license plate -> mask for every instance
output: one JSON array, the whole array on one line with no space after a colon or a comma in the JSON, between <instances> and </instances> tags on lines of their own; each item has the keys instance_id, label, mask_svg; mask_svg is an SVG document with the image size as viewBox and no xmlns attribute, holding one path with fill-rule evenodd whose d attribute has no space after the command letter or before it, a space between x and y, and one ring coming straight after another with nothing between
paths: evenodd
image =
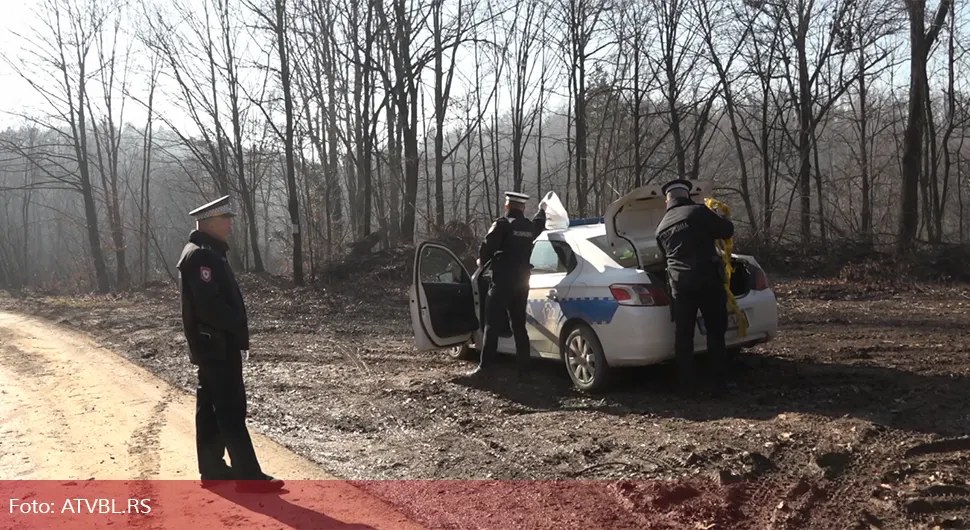
<instances>
[{"instance_id":1,"label":"license plate","mask_svg":"<svg viewBox=\"0 0 970 530\"><path fill-rule=\"evenodd\" d=\"M739 323L737 315L732 312L728 312L727 331L735 331L739 329ZM706 327L702 316L698 314L697 321L698 328L701 334L706 334ZM747 315L744 311L741 315L745 323L748 323Z\"/></svg>"}]
</instances>

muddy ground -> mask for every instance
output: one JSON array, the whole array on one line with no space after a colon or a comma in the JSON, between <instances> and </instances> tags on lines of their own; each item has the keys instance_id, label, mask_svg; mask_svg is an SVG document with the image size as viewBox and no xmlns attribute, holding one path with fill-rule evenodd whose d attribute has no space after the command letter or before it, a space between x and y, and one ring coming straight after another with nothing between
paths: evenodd
<instances>
[{"instance_id":1,"label":"muddy ground","mask_svg":"<svg viewBox=\"0 0 970 530\"><path fill-rule=\"evenodd\" d=\"M347 479L610 479L606 481L535 484L530 494L547 500L561 494L569 506L599 521L588 528L608 528L633 518L641 528L970 528L970 285L876 284L867 281L772 279L781 311L781 334L775 341L744 354L737 389L720 400L676 398L669 366L629 371L619 390L593 397L574 391L561 365L550 363L529 383L518 383L506 362L505 377L487 385L461 377L472 364L413 351L403 268L392 265L410 260L407 250L386 259L332 270L324 283L297 290L273 278L243 277L253 330L252 354L246 369L252 423L278 441ZM183 347L176 288L159 285L151 290L121 295L64 297L20 294L2 299L2 308L43 316L89 333L177 386L192 390L196 379ZM414 490L397 483L366 483L361 486L405 506L420 495L436 499L411 511L468 512L476 500L461 487ZM438 524L440 528L465 527L459 522Z\"/></svg>"}]
</instances>

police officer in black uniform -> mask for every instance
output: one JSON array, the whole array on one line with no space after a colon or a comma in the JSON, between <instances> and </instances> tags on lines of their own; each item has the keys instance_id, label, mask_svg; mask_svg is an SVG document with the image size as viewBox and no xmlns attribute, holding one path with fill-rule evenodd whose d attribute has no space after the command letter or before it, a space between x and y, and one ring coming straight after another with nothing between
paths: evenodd
<instances>
[{"instance_id":1,"label":"police officer in black uniform","mask_svg":"<svg viewBox=\"0 0 970 530\"><path fill-rule=\"evenodd\" d=\"M227 259L228 237L234 215L229 204L229 197L225 196L189 212L197 221L197 229L191 232L178 263L183 328L188 344L190 362L198 367L196 426L197 457L203 486L211 486L215 481L236 480L236 489L245 492L267 492L280 490L284 483L262 472L245 422L247 405L242 369L242 351L248 351L250 345L247 314L242 295ZM228 450L232 467L227 466L222 456Z\"/></svg>"},{"instance_id":2,"label":"police officer in black uniform","mask_svg":"<svg viewBox=\"0 0 970 530\"><path fill-rule=\"evenodd\" d=\"M524 210L528 195L514 192L506 192L506 215L497 219L488 230L479 252L479 266L491 261L492 278L486 305L486 322L479 366L471 374L477 374L491 367L495 362L498 340L506 321L511 326L516 348L518 371L520 377L527 373L531 350L526 325L526 317L531 271L530 259L535 239L545 230L545 212L542 206L531 221L525 217Z\"/></svg>"},{"instance_id":3,"label":"police officer in black uniform","mask_svg":"<svg viewBox=\"0 0 970 530\"><path fill-rule=\"evenodd\" d=\"M727 297L724 287L725 271L722 259L716 251L715 240L731 238L734 232L733 222L703 205L694 203L689 196L693 186L689 180L678 179L663 185L662 191L666 196L666 212L656 231L657 242L667 264L667 274L671 295L675 325L675 351L682 392L690 393L696 384L693 349L697 313L699 309L705 323L708 352L711 359L716 392L723 391L727 368L725 338L727 323Z\"/></svg>"}]
</instances>

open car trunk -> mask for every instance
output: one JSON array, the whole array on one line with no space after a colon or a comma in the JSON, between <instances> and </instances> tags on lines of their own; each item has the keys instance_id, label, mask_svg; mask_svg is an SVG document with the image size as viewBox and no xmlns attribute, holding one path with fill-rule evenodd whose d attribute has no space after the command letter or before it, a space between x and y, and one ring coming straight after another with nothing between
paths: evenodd
<instances>
[{"instance_id":1,"label":"open car trunk","mask_svg":"<svg viewBox=\"0 0 970 530\"><path fill-rule=\"evenodd\" d=\"M733 269L731 280L731 291L737 299L747 295L751 291L753 287L754 278L750 270L750 266L748 262L737 257L732 257L731 261ZM648 264L640 268L645 271L651 279L652 282L667 286L666 264L660 261L656 261Z\"/></svg>"},{"instance_id":2,"label":"open car trunk","mask_svg":"<svg viewBox=\"0 0 970 530\"><path fill-rule=\"evenodd\" d=\"M659 282L666 286L666 264L661 260L655 236L656 229L666 212L666 201L660 185L648 185L637 188L609 205L604 217L607 243L614 249L632 246L637 256L638 268L647 272L652 281ZM731 289L735 296L741 298L751 290L753 279L746 261L732 256L733 273L731 283ZM694 181L690 198L699 203L709 196L712 189L712 181Z\"/></svg>"},{"instance_id":3,"label":"open car trunk","mask_svg":"<svg viewBox=\"0 0 970 530\"><path fill-rule=\"evenodd\" d=\"M748 294L752 290L754 278L750 270L748 262L733 256L731 260L733 270L730 287L732 292L736 298L740 298Z\"/></svg>"}]
</instances>

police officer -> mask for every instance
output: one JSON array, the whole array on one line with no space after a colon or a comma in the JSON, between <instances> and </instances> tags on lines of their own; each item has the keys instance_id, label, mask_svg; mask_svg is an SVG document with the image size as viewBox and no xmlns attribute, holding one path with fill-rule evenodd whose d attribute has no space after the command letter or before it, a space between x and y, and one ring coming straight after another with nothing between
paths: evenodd
<instances>
[{"instance_id":1,"label":"police officer","mask_svg":"<svg viewBox=\"0 0 970 530\"><path fill-rule=\"evenodd\" d=\"M486 322L479 366L471 374L477 374L491 367L495 362L498 340L506 322L510 325L515 343L519 377L523 376L528 369L531 349L526 326L526 317L531 271L530 259L534 241L545 229L545 212L542 206L531 221L524 214L525 204L530 196L520 193L506 191L506 215L497 219L491 226L480 247L479 256L479 266L491 261L492 278L486 305Z\"/></svg>"},{"instance_id":2,"label":"police officer","mask_svg":"<svg viewBox=\"0 0 970 530\"><path fill-rule=\"evenodd\" d=\"M716 392L723 391L727 368L725 338L727 323L727 297L724 287L725 271L722 259L716 251L715 240L731 238L734 232L733 222L703 205L694 203L689 196L693 186L689 180L679 179L663 185L662 191L666 196L666 213L655 231L658 245L666 260L675 326L675 352L682 392L689 393L696 383L693 351L697 310L700 310L704 320L709 355L712 360Z\"/></svg>"},{"instance_id":3,"label":"police officer","mask_svg":"<svg viewBox=\"0 0 970 530\"><path fill-rule=\"evenodd\" d=\"M178 263L183 328L188 345L190 362L198 367L196 426L197 458L203 486L211 486L213 481L236 480L236 489L245 492L265 492L281 490L284 483L262 472L245 422L247 403L242 371L242 351L248 351L250 345L247 314L242 295L227 259L228 237L234 215L229 204L229 197L225 196L189 212L197 220L197 228L191 232ZM227 449L232 463L231 469L222 459Z\"/></svg>"}]
</instances>

